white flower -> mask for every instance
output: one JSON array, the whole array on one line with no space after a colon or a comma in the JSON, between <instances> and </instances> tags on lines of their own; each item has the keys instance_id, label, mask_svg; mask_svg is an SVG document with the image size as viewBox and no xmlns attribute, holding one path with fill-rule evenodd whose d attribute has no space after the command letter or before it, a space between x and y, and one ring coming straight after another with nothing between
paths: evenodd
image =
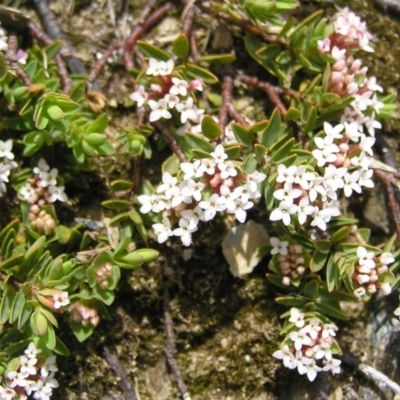
<instances>
[{"instance_id":1,"label":"white flower","mask_svg":"<svg viewBox=\"0 0 400 400\"><path fill-rule=\"evenodd\" d=\"M0 399L3 400L11 400L16 398L17 394L14 389L9 388L5 388L1 386L0 387ZM1 45L1 40L0 43Z\"/></svg>"},{"instance_id":2,"label":"white flower","mask_svg":"<svg viewBox=\"0 0 400 400\"><path fill-rule=\"evenodd\" d=\"M204 211L204 221L208 221L214 218L216 214L216 212L224 211L226 209L225 205L221 204L218 202L219 196L218 194L214 194L208 199L210 200L205 200L200 202L199 205Z\"/></svg>"},{"instance_id":3,"label":"white flower","mask_svg":"<svg viewBox=\"0 0 400 400\"><path fill-rule=\"evenodd\" d=\"M54 304L54 308L57 309L66 306L71 303L70 302L68 292L56 292L53 296Z\"/></svg>"},{"instance_id":4,"label":"white flower","mask_svg":"<svg viewBox=\"0 0 400 400\"><path fill-rule=\"evenodd\" d=\"M316 363L315 359L314 359L303 357L299 363L298 361L298 372L302 375L307 373L307 377L311 382L315 380L317 373L321 371L321 369Z\"/></svg>"},{"instance_id":5,"label":"white flower","mask_svg":"<svg viewBox=\"0 0 400 400\"><path fill-rule=\"evenodd\" d=\"M39 179L40 177L39 185L42 187L54 186L58 183L56 179L58 175L58 170L54 168L49 171L51 172L41 171L39 173Z\"/></svg>"},{"instance_id":6,"label":"white flower","mask_svg":"<svg viewBox=\"0 0 400 400\"><path fill-rule=\"evenodd\" d=\"M224 163L224 162L228 157L223 146L224 145L218 144L213 152L211 152L211 155L213 158L217 163L217 164Z\"/></svg>"},{"instance_id":7,"label":"white flower","mask_svg":"<svg viewBox=\"0 0 400 400\"><path fill-rule=\"evenodd\" d=\"M18 192L20 196L23 200L28 201L31 197L35 195L35 191L32 187L30 183L26 183L25 185L20 188Z\"/></svg>"},{"instance_id":8,"label":"white flower","mask_svg":"<svg viewBox=\"0 0 400 400\"><path fill-rule=\"evenodd\" d=\"M270 243L273 247L271 251L271 255L279 254L284 256L288 255L288 248L289 242L287 241L281 241L277 238L275 237L271 237L270 239Z\"/></svg>"},{"instance_id":9,"label":"white flower","mask_svg":"<svg viewBox=\"0 0 400 400\"><path fill-rule=\"evenodd\" d=\"M190 221L184 218L179 219L179 228L174 229L173 234L176 236L180 236L182 243L186 246L190 246L190 245L192 241L192 237L191 233L197 231L197 226L190 226Z\"/></svg>"},{"instance_id":10,"label":"white flower","mask_svg":"<svg viewBox=\"0 0 400 400\"><path fill-rule=\"evenodd\" d=\"M290 351L288 345L286 345L280 350L278 350L273 353L273 357L277 358L278 359L283 360L283 363L286 368L293 369L297 367L297 361L293 354Z\"/></svg>"},{"instance_id":11,"label":"white flower","mask_svg":"<svg viewBox=\"0 0 400 400\"><path fill-rule=\"evenodd\" d=\"M160 76L158 75L164 76L169 75L172 73L174 66L174 61L171 59L166 62L162 61L158 61L152 58L149 61L149 66L146 72L148 76L149 75L154 76Z\"/></svg>"},{"instance_id":12,"label":"white flower","mask_svg":"<svg viewBox=\"0 0 400 400\"><path fill-rule=\"evenodd\" d=\"M175 105L175 109L181 114L181 119L180 119L183 124L189 119L195 121L196 121L197 117L197 114L194 108L193 98L189 97L186 101L185 103L178 103Z\"/></svg>"},{"instance_id":13,"label":"white flower","mask_svg":"<svg viewBox=\"0 0 400 400\"><path fill-rule=\"evenodd\" d=\"M287 167L283 164L279 164L277 169L278 171L278 175L276 181L280 183L285 182L289 183L293 183L295 178L295 174L297 171L298 166L293 166Z\"/></svg>"},{"instance_id":14,"label":"white flower","mask_svg":"<svg viewBox=\"0 0 400 400\"><path fill-rule=\"evenodd\" d=\"M51 356L47 358L45 362L42 366L40 370L40 373L41 377L46 378L47 378L51 375L52 371L53 373L58 371L58 369L56 365L55 364L56 360L56 356Z\"/></svg>"},{"instance_id":15,"label":"white flower","mask_svg":"<svg viewBox=\"0 0 400 400\"><path fill-rule=\"evenodd\" d=\"M165 99L160 99L159 101L151 100L148 101L148 104L152 110L149 117L149 121L152 122L156 121L162 118L169 119L173 116L172 115L168 110L168 105Z\"/></svg>"},{"instance_id":16,"label":"white flower","mask_svg":"<svg viewBox=\"0 0 400 400\"><path fill-rule=\"evenodd\" d=\"M219 163L218 165L218 169L219 169L221 173L220 175L222 179L228 179L226 178L237 176L237 171L232 161L227 161L224 163Z\"/></svg>"},{"instance_id":17,"label":"white flower","mask_svg":"<svg viewBox=\"0 0 400 400\"><path fill-rule=\"evenodd\" d=\"M169 237L173 235L170 222L168 218L163 218L162 223L157 223L152 225L153 229L156 233L157 235L157 239L159 243L164 243Z\"/></svg>"},{"instance_id":18,"label":"white flower","mask_svg":"<svg viewBox=\"0 0 400 400\"><path fill-rule=\"evenodd\" d=\"M304 326L305 322L304 320L305 314L301 312L300 311L299 309L292 307L290 310L290 315L289 322L290 322L294 323L296 327L301 328Z\"/></svg>"},{"instance_id":19,"label":"white flower","mask_svg":"<svg viewBox=\"0 0 400 400\"><path fill-rule=\"evenodd\" d=\"M187 91L188 87L188 83L187 82L176 77L172 77L172 81L173 85L171 87L169 91L170 94L174 95L178 96L176 95L186 96L188 92Z\"/></svg>"},{"instance_id":20,"label":"white flower","mask_svg":"<svg viewBox=\"0 0 400 400\"><path fill-rule=\"evenodd\" d=\"M302 195L302 191L300 189L294 188L293 187L291 183L285 182L284 187L275 191L273 195L275 198L281 201L285 201L288 206L292 206L294 201L294 200Z\"/></svg>"},{"instance_id":21,"label":"white flower","mask_svg":"<svg viewBox=\"0 0 400 400\"><path fill-rule=\"evenodd\" d=\"M359 246L357 249L357 256L359 259L359 265L364 266L365 266L370 269L376 268L375 267L375 261L373 260L375 256L373 252L368 252L365 247Z\"/></svg>"},{"instance_id":22,"label":"white flower","mask_svg":"<svg viewBox=\"0 0 400 400\"><path fill-rule=\"evenodd\" d=\"M190 209L184 210L181 212L181 216L188 221L189 225L188 226L190 230L195 229L198 225L199 221L202 220L203 216L203 212L199 206L198 206L194 209Z\"/></svg>"},{"instance_id":23,"label":"white flower","mask_svg":"<svg viewBox=\"0 0 400 400\"><path fill-rule=\"evenodd\" d=\"M37 371L35 366L38 360L34 357L20 356L19 361L20 359L20 371L23 375L23 373L27 373L29 375L36 375Z\"/></svg>"},{"instance_id":24,"label":"white flower","mask_svg":"<svg viewBox=\"0 0 400 400\"><path fill-rule=\"evenodd\" d=\"M183 178L185 180L187 180L191 178L196 176L198 170L201 164L201 160L197 160L192 163L190 162L184 162L180 164L180 168L184 173L185 174Z\"/></svg>"},{"instance_id":25,"label":"white flower","mask_svg":"<svg viewBox=\"0 0 400 400\"><path fill-rule=\"evenodd\" d=\"M51 203L56 201L57 200L62 201L60 202L65 202L68 200L67 196L64 192L65 188L64 186L50 186L48 189L49 193L51 194L48 200Z\"/></svg>"},{"instance_id":26,"label":"white flower","mask_svg":"<svg viewBox=\"0 0 400 400\"><path fill-rule=\"evenodd\" d=\"M292 205L288 205L285 201L281 201L279 205L279 208L275 209L274 209L270 215L270 219L271 221L275 221L282 220L283 224L287 226L290 224L291 220L290 214L293 214L297 212L297 205L293 204Z\"/></svg>"},{"instance_id":27,"label":"white flower","mask_svg":"<svg viewBox=\"0 0 400 400\"><path fill-rule=\"evenodd\" d=\"M294 346L296 350L300 350L304 346L309 346L313 345L313 342L311 338L307 334L307 333L302 330L298 331L290 332L289 336L292 341L294 342Z\"/></svg>"},{"instance_id":28,"label":"white flower","mask_svg":"<svg viewBox=\"0 0 400 400\"><path fill-rule=\"evenodd\" d=\"M236 218L239 222L244 223L246 219L247 214L245 210L249 209L249 208L253 207L254 203L249 201L250 202L242 202L241 199L236 199L235 204L234 202L235 208L234 210L228 210L229 213L234 213Z\"/></svg>"},{"instance_id":29,"label":"white flower","mask_svg":"<svg viewBox=\"0 0 400 400\"><path fill-rule=\"evenodd\" d=\"M392 254L388 252L383 252L379 258L379 260L382 264L387 265L388 265L394 262L395 260Z\"/></svg>"},{"instance_id":30,"label":"white flower","mask_svg":"<svg viewBox=\"0 0 400 400\"><path fill-rule=\"evenodd\" d=\"M36 355L41 353L42 351L42 350L37 348L35 344L32 341L28 346L26 350L24 352L28 358L36 358Z\"/></svg>"},{"instance_id":31,"label":"white flower","mask_svg":"<svg viewBox=\"0 0 400 400\"><path fill-rule=\"evenodd\" d=\"M361 187L358 182L358 181L360 177L360 172L361 171L357 170L352 173L346 173L344 176L344 188L343 186L345 197L350 197L353 191L353 190L358 193L361 193Z\"/></svg>"},{"instance_id":32,"label":"white flower","mask_svg":"<svg viewBox=\"0 0 400 400\"><path fill-rule=\"evenodd\" d=\"M343 124L339 124L334 127L330 124L328 122L324 122L323 128L326 135L333 138L334 139L340 139L344 136L343 135L339 133L342 132L344 128L344 126Z\"/></svg>"},{"instance_id":33,"label":"white flower","mask_svg":"<svg viewBox=\"0 0 400 400\"><path fill-rule=\"evenodd\" d=\"M299 222L302 226L306 221L308 216L313 214L315 210L315 207L309 204L309 200L308 197L303 197L300 201L298 205L297 213Z\"/></svg>"},{"instance_id":34,"label":"white flower","mask_svg":"<svg viewBox=\"0 0 400 400\"><path fill-rule=\"evenodd\" d=\"M11 166L8 164L6 164L0 163L0 181L3 182L8 182L8 178L10 174Z\"/></svg>"},{"instance_id":35,"label":"white flower","mask_svg":"<svg viewBox=\"0 0 400 400\"><path fill-rule=\"evenodd\" d=\"M336 359L332 358L327 361L326 362L325 366L321 369L324 371L331 371L333 375L334 374L338 374L341 372L340 363L341 365L341 360Z\"/></svg>"},{"instance_id":36,"label":"white flower","mask_svg":"<svg viewBox=\"0 0 400 400\"><path fill-rule=\"evenodd\" d=\"M46 161L42 158L38 161L37 167L33 168L33 172L38 175L39 175L41 171L46 172L50 170L50 168Z\"/></svg>"},{"instance_id":37,"label":"white flower","mask_svg":"<svg viewBox=\"0 0 400 400\"><path fill-rule=\"evenodd\" d=\"M13 160L15 156L14 155L11 150L12 150L13 143L11 139L10 139L6 141L5 142L0 140L0 158L6 157L8 160Z\"/></svg>"},{"instance_id":38,"label":"white flower","mask_svg":"<svg viewBox=\"0 0 400 400\"><path fill-rule=\"evenodd\" d=\"M140 107L144 104L148 97L148 95L143 85L140 85L136 91L134 92L129 96L131 100L137 102L137 106Z\"/></svg>"}]
</instances>

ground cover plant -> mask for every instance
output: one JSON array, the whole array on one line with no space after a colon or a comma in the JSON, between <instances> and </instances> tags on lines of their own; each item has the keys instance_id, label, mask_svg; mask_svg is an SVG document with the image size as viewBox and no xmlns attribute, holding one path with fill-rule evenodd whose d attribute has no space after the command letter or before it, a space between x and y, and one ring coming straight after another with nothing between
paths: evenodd
<instances>
[{"instance_id":1,"label":"ground cover plant","mask_svg":"<svg viewBox=\"0 0 400 400\"><path fill-rule=\"evenodd\" d=\"M212 244L204 238L216 229L225 238L242 223L242 236L226 245L233 259L224 253L236 278L251 284L253 267L263 262L262 282L274 296L276 305L267 311L281 316L273 338L265 331L271 364L280 359L283 367L316 384L320 376L338 376L343 370L339 328L342 321L354 319L352 304L360 305L390 294L398 288L400 221L396 191L400 172L374 154L383 120L395 117L395 96L380 85L379 78L371 75L359 55L374 52L374 38L361 18L348 8L338 9L328 18L320 8L300 19L297 1L248 0L217 2L147 2L130 33L111 42L96 58L89 73L62 32L44 0L33 3L45 30L37 26L27 3L11 0L1 10L0 94L2 105L0 140L0 324L0 399L57 397L59 358L72 356L75 341L63 339L68 328L79 342L89 341L102 320L113 320L112 307L125 280L133 279L143 265L159 266L162 277L163 322L166 336L165 356L181 397L188 399L193 390L202 398L221 398L205 389L192 388L177 360L170 296L174 252L185 260L184 268L206 259ZM378 240L348 211L365 192L376 190L377 181L385 189L387 206L393 222L384 240ZM178 31L164 39L146 34L171 14L181 15ZM139 398L116 359L105 348L105 356L120 378L125 398ZM84 213L84 202L99 197L105 215L96 220ZM113 130L113 108L128 117L125 125ZM375 370L374 375L399 395L399 386ZM210 43L197 34L209 24L215 29ZM258 102L248 113L239 106L242 96ZM122 1L121 14L129 21L129 4ZM234 399L249 396L236 385ZM251 241L256 243L249 257L245 254ZM123 160L129 160L131 168L122 172ZM398 324L396 309L393 320L394 329ZM109 2L110 18L116 11Z\"/></svg>"}]
</instances>

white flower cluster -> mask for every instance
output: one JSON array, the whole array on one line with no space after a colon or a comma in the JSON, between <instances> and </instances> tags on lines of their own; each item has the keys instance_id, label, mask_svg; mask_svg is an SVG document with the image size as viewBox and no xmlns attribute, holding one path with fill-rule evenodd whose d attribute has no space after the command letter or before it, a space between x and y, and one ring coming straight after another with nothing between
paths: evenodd
<instances>
[{"instance_id":1,"label":"white flower cluster","mask_svg":"<svg viewBox=\"0 0 400 400\"><path fill-rule=\"evenodd\" d=\"M129 96L140 107L147 103L151 110L148 121L152 122L162 119L171 119L172 115L171 111L176 110L180 115L180 120L183 125L189 120L196 124L200 123L204 110L198 109L194 103L193 97L190 94L191 91L196 90L202 91L204 82L200 79L195 79L189 82L172 75L174 67L174 61L171 59L165 62L156 60L151 58L149 61L149 66L146 72L147 75L157 77L160 83L151 83L149 92L142 84L139 88Z\"/></svg>"},{"instance_id":2,"label":"white flower cluster","mask_svg":"<svg viewBox=\"0 0 400 400\"><path fill-rule=\"evenodd\" d=\"M386 295L391 293L391 287L389 283L379 281L379 276L385 273L389 270L388 265L393 263L395 260L392 254L388 252L384 252L378 257L372 252L368 252L365 247L359 246L357 249L357 253L358 261L355 266L354 272L352 278L354 283L357 288L354 292L354 295L360 298L367 294L365 293L374 294L379 288L385 296Z\"/></svg>"},{"instance_id":3,"label":"white flower cluster","mask_svg":"<svg viewBox=\"0 0 400 400\"><path fill-rule=\"evenodd\" d=\"M273 353L273 357L282 360L285 367L292 369L296 368L301 375L307 374L309 380L314 381L318 372L323 371L330 371L334 374L340 373L340 360L333 358L332 353L332 347L337 328L334 324L323 324L319 319L315 318L305 321L305 314L300 312L297 308L291 308L289 322L293 323L295 329L290 332L285 341L283 348Z\"/></svg>"},{"instance_id":4,"label":"white flower cluster","mask_svg":"<svg viewBox=\"0 0 400 400\"><path fill-rule=\"evenodd\" d=\"M346 197L350 197L353 192L361 193L363 187L371 188L375 185L372 180L373 170L369 168L372 162L375 128L381 128L381 124L375 119L375 115L383 105L378 99L375 92L383 90L376 82L376 77L368 79L366 75L367 67L361 68L361 60L355 60L349 49L359 48L370 51L369 40L371 36L367 31L364 23L346 8L336 15L333 23L335 31L330 37L318 42L320 51L327 53L336 59L331 75L328 90L341 96L351 95L354 99L345 109L340 122L335 127L325 121L323 128L324 134L314 138L315 148L312 153L320 172L316 172L312 166L278 166L277 189L273 196L280 201L279 207L271 212L270 219L274 221L281 220L286 225L290 225L292 216L297 216L298 223L303 224L312 217L311 225L326 231L326 225L332 217L339 216L338 199L338 191L342 189ZM364 126L369 135L364 134Z\"/></svg>"},{"instance_id":5,"label":"white flower cluster","mask_svg":"<svg viewBox=\"0 0 400 400\"><path fill-rule=\"evenodd\" d=\"M19 363L18 368L7 372L6 376L9 381L6 387L0 386L0 400L8 400L26 397L32 395L33 399L40 400L49 400L52 394L52 390L60 385L54 377L55 373L58 369L55 363L57 357L51 356L43 359L42 363L36 356L41 353L41 350L36 348L35 344L32 342L25 351L25 355L19 357Z\"/></svg>"},{"instance_id":6,"label":"white flower cluster","mask_svg":"<svg viewBox=\"0 0 400 400\"><path fill-rule=\"evenodd\" d=\"M64 186L57 186L57 182L58 170L54 168L51 169L44 159L40 159L37 166L33 170L35 176L27 181L28 182L19 189L19 197L30 204L36 204L40 206L57 201L65 202L68 200L67 196L64 192L65 188Z\"/></svg>"},{"instance_id":7,"label":"white flower cluster","mask_svg":"<svg viewBox=\"0 0 400 400\"><path fill-rule=\"evenodd\" d=\"M258 190L258 184L266 178L265 174L256 171L251 174L240 173L234 162L227 160L228 156L225 152L223 145L219 144L211 154L211 159L206 158L192 162L184 162L179 165L184 178L178 183L178 178L172 176L167 172L163 173L162 184L156 189L156 194L138 196L138 200L142 205L139 212L146 213L152 211L156 213L165 213L162 223L153 224L153 228L157 235L158 242L162 243L172 236L179 236L184 246L190 246L192 239L192 233L197 231L199 221L210 221L215 217L216 213L225 211L234 215L238 221L244 222L246 218L246 211L255 204L250 200L261 197L261 193ZM178 220L179 227L172 230L172 224Z\"/></svg>"},{"instance_id":8,"label":"white flower cluster","mask_svg":"<svg viewBox=\"0 0 400 400\"><path fill-rule=\"evenodd\" d=\"M305 261L304 257L302 256L303 250L302 246L298 244L291 244L287 241L281 241L275 237L270 237L270 243L273 247L271 251L271 255L277 255L278 264L280 269L283 276L282 283L286 286L290 285L292 279L297 279L305 274L305 269L304 265Z\"/></svg>"},{"instance_id":9,"label":"white flower cluster","mask_svg":"<svg viewBox=\"0 0 400 400\"><path fill-rule=\"evenodd\" d=\"M7 51L8 47L8 38L7 33L5 29L0 27L0 51L4 52Z\"/></svg>"},{"instance_id":10,"label":"white flower cluster","mask_svg":"<svg viewBox=\"0 0 400 400\"><path fill-rule=\"evenodd\" d=\"M13 143L11 139L9 139L5 141L0 141L0 196L1 198L6 191L6 187L5 183L9 182L9 176L11 170L17 167L17 162L13 161L15 157L12 151Z\"/></svg>"}]
</instances>

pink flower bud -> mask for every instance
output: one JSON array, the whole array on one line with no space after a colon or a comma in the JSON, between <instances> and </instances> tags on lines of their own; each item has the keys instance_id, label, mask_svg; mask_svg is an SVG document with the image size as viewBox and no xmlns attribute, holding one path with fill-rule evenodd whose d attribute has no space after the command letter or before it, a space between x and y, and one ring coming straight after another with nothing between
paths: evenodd
<instances>
[{"instance_id":1,"label":"pink flower bud","mask_svg":"<svg viewBox=\"0 0 400 400\"><path fill-rule=\"evenodd\" d=\"M367 275L361 274L357 276L356 279L359 284L362 285L365 283L371 282L370 281L370 277Z\"/></svg>"}]
</instances>

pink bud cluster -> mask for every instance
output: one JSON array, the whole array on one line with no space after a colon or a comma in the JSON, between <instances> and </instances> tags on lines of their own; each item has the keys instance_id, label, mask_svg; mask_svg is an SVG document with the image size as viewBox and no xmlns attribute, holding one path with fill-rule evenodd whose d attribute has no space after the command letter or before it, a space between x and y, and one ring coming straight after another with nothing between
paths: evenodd
<instances>
[{"instance_id":1,"label":"pink bud cluster","mask_svg":"<svg viewBox=\"0 0 400 400\"><path fill-rule=\"evenodd\" d=\"M0 400L23 399L27 399L27 396L31 396L37 400L48 400L52 394L53 389L60 386L54 376L58 369L55 363L57 357L53 356L45 357L40 354L42 350L36 348L36 345L32 342L25 351L25 355L19 357L17 364L12 362L8 365L17 365L15 367L6 371L7 382L7 386L0 386Z\"/></svg>"},{"instance_id":2,"label":"pink bud cluster","mask_svg":"<svg viewBox=\"0 0 400 400\"><path fill-rule=\"evenodd\" d=\"M298 370L299 374L304 375L305 373L310 381L314 381L319 371L330 371L334 374L340 373L340 360L333 358L332 348L336 334L337 328L334 324L325 324L316 318L305 320L305 314L300 312L297 308L291 308L289 322L293 324L293 328L285 339L283 348L274 352L273 357L282 360L285 367Z\"/></svg>"},{"instance_id":3,"label":"pink bud cluster","mask_svg":"<svg viewBox=\"0 0 400 400\"><path fill-rule=\"evenodd\" d=\"M23 200L28 202L28 204L42 206L48 203L52 203L56 201L66 202L68 199L64 192L65 188L64 186L57 186L58 169L53 168L52 170L44 159L40 159L37 166L33 170L34 174L35 174L33 178L28 179L27 183L19 189L19 197Z\"/></svg>"},{"instance_id":4,"label":"pink bud cluster","mask_svg":"<svg viewBox=\"0 0 400 400\"><path fill-rule=\"evenodd\" d=\"M302 246L297 244L291 244L287 241L281 241L275 237L270 237L270 243L273 247L271 251L271 255L276 255L278 262L279 267L281 270L283 276L282 283L286 286L290 285L292 279L297 279L304 274L306 270L304 266L305 260L303 256L302 257L303 250Z\"/></svg>"},{"instance_id":5,"label":"pink bud cluster","mask_svg":"<svg viewBox=\"0 0 400 400\"><path fill-rule=\"evenodd\" d=\"M71 318L76 322L81 323L85 327L91 326L96 327L100 321L100 317L97 311L94 307L90 307L89 305L85 305L78 301L79 302L75 302L71 311Z\"/></svg>"},{"instance_id":6,"label":"pink bud cluster","mask_svg":"<svg viewBox=\"0 0 400 400\"><path fill-rule=\"evenodd\" d=\"M109 261L102 266L98 268L97 269L95 273L96 275L95 280L102 290L106 290L109 286L110 284L110 280L113 276L113 266Z\"/></svg>"},{"instance_id":7,"label":"pink bud cluster","mask_svg":"<svg viewBox=\"0 0 400 400\"><path fill-rule=\"evenodd\" d=\"M156 194L138 196L138 200L141 204L140 212L145 213L152 211L163 215L162 223L153 224L153 228L157 235L158 242L162 243L172 236L179 236L184 246L190 246L192 239L192 233L198 230L199 221L210 221L216 216L217 212L226 212L234 215L239 222L244 222L246 218L246 211L255 204L251 200L261 197L257 185L265 179L266 175L257 171L249 174L240 171L238 164L229 160L223 145L219 144L211 154L211 158L206 158L180 164L180 178L171 176L168 172L164 173L162 179L163 183L156 189ZM178 221L179 228L171 228Z\"/></svg>"},{"instance_id":8,"label":"pink bud cluster","mask_svg":"<svg viewBox=\"0 0 400 400\"><path fill-rule=\"evenodd\" d=\"M205 110L198 109L190 93L196 90L202 91L204 82L200 79L195 79L188 82L180 77L176 71L174 75L174 61L171 59L165 62L156 60L151 58L149 64L146 74L151 77L155 77L156 81L151 83L148 88L142 85L139 86L137 90L129 96L140 107L147 103L151 110L149 118L150 123L162 119L171 119L172 115L171 111L175 110L180 116L181 123L184 124L189 120L198 124L202 115Z\"/></svg>"},{"instance_id":9,"label":"pink bud cluster","mask_svg":"<svg viewBox=\"0 0 400 400\"><path fill-rule=\"evenodd\" d=\"M357 249L357 257L358 257L352 277L354 284L357 288L354 292L355 295L360 298L368 294L376 293L379 288L384 295L390 294L392 290L390 284L379 280L382 275L389 271L388 265L395 261L393 256L391 253L387 252L382 253L379 257L372 252L367 251L366 247L359 246Z\"/></svg>"}]
</instances>

